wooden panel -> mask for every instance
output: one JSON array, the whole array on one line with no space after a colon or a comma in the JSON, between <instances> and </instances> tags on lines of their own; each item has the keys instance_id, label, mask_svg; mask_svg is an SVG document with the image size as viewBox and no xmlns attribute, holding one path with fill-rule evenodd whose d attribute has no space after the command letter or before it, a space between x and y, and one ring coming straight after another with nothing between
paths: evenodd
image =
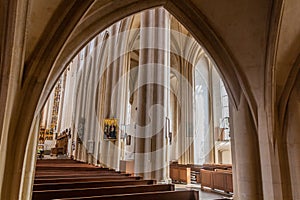
<instances>
[{"instance_id":1,"label":"wooden panel","mask_svg":"<svg viewBox=\"0 0 300 200\"><path fill-rule=\"evenodd\" d=\"M179 170L179 180L182 182L189 184L191 183L191 175L190 177L191 172L190 168L184 167L180 167Z\"/></svg>"},{"instance_id":2,"label":"wooden panel","mask_svg":"<svg viewBox=\"0 0 300 200\"><path fill-rule=\"evenodd\" d=\"M201 173L200 172L196 174L196 182L201 184ZM200 171L200 170L199 169L199 171Z\"/></svg>"},{"instance_id":3,"label":"wooden panel","mask_svg":"<svg viewBox=\"0 0 300 200\"><path fill-rule=\"evenodd\" d=\"M225 178L225 174L223 172L215 171L213 172L212 173L212 177L213 181L212 182L213 184L212 189L226 190L225 189L225 183L226 185L225 180L226 182Z\"/></svg>"},{"instance_id":4,"label":"wooden panel","mask_svg":"<svg viewBox=\"0 0 300 200\"><path fill-rule=\"evenodd\" d=\"M120 171L125 173L134 174L134 160L120 160Z\"/></svg>"},{"instance_id":5,"label":"wooden panel","mask_svg":"<svg viewBox=\"0 0 300 200\"><path fill-rule=\"evenodd\" d=\"M201 169L201 187L203 190L203 187L208 187L212 189L216 189L225 191L226 192L233 192L233 188L232 171L228 170L217 170L215 171Z\"/></svg>"},{"instance_id":6,"label":"wooden panel","mask_svg":"<svg viewBox=\"0 0 300 200\"><path fill-rule=\"evenodd\" d=\"M200 170L201 174L201 188L206 187L210 187L210 188L214 187L212 185L212 171L208 170L204 170L202 169Z\"/></svg>"},{"instance_id":7,"label":"wooden panel","mask_svg":"<svg viewBox=\"0 0 300 200\"><path fill-rule=\"evenodd\" d=\"M233 192L233 180L232 173L226 173L225 178L226 176L225 180L226 178L226 186L225 191L228 192Z\"/></svg>"},{"instance_id":8,"label":"wooden panel","mask_svg":"<svg viewBox=\"0 0 300 200\"><path fill-rule=\"evenodd\" d=\"M179 167L177 166L175 166L171 169L173 169L173 176L172 180L179 181L180 181L179 176Z\"/></svg>"},{"instance_id":9,"label":"wooden panel","mask_svg":"<svg viewBox=\"0 0 300 200\"><path fill-rule=\"evenodd\" d=\"M191 183L191 168L184 165L170 165L170 178L175 182L181 182L189 184Z\"/></svg>"}]
</instances>

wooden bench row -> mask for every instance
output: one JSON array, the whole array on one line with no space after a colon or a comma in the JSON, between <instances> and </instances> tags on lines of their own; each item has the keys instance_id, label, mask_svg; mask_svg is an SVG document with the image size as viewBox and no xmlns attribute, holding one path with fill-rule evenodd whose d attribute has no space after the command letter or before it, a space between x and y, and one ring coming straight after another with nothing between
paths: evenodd
<instances>
[{"instance_id":1,"label":"wooden bench row","mask_svg":"<svg viewBox=\"0 0 300 200\"><path fill-rule=\"evenodd\" d=\"M64 178L66 177L60 178L50 178L46 179L42 178L43 179L37 178L34 181L35 184L50 183L59 183L76 182L82 182L97 181L114 180L139 180L142 178L138 176L130 176L132 177L127 176L123 176L119 175L121 176L105 176L87 177L74 177Z\"/></svg>"},{"instance_id":2,"label":"wooden bench row","mask_svg":"<svg viewBox=\"0 0 300 200\"><path fill-rule=\"evenodd\" d=\"M113 171L85 171L81 170L81 171L72 170L68 170L63 173L62 172L61 170L49 170L45 171L36 171L35 176L67 176L71 174L84 175L88 174L92 174L97 175L97 174L102 175L110 175L115 174L119 175L120 174L124 174L124 173Z\"/></svg>"},{"instance_id":3,"label":"wooden bench row","mask_svg":"<svg viewBox=\"0 0 300 200\"><path fill-rule=\"evenodd\" d=\"M82 162L70 159L40 159L39 161L38 159L36 164L39 165L39 164L48 163L52 164L57 163L61 164L64 163L70 163L72 164L77 163L82 164Z\"/></svg>"},{"instance_id":4,"label":"wooden bench row","mask_svg":"<svg viewBox=\"0 0 300 200\"><path fill-rule=\"evenodd\" d=\"M216 171L201 169L201 189L204 189L204 187L208 187L212 189L213 190L215 189L222 190L228 193L231 192L233 192L233 184L232 171L228 170L216 170Z\"/></svg>"},{"instance_id":5,"label":"wooden bench row","mask_svg":"<svg viewBox=\"0 0 300 200\"><path fill-rule=\"evenodd\" d=\"M81 182L77 182L57 183L50 183L34 184L33 187L33 191L50 190L69 189L83 188L87 188L106 187L118 186L131 185L141 185L141 184L145 185L149 184L151 185L156 183L155 180L107 180L103 181L97 181Z\"/></svg>"},{"instance_id":6,"label":"wooden bench row","mask_svg":"<svg viewBox=\"0 0 300 200\"><path fill-rule=\"evenodd\" d=\"M65 198L80 197L95 196L108 195L123 194L138 193L142 191L145 192L166 191L173 191L174 189L174 185L168 184L164 185L125 185L123 186L105 187L90 188L68 189L53 190L35 191L33 193L33 200L36 200L41 199L46 200L55 199L63 197Z\"/></svg>"},{"instance_id":7,"label":"wooden bench row","mask_svg":"<svg viewBox=\"0 0 300 200\"><path fill-rule=\"evenodd\" d=\"M174 183L184 183L188 184L192 183L192 178L194 182L201 184L201 169L204 169L214 171L218 169L226 170L230 170L232 169L232 165L228 164L208 164L198 165L190 164L184 165L176 163L178 162L174 162L170 164L170 177Z\"/></svg>"},{"instance_id":8,"label":"wooden bench row","mask_svg":"<svg viewBox=\"0 0 300 200\"><path fill-rule=\"evenodd\" d=\"M199 199L198 195L199 197L198 191L191 190L189 191L171 191L151 192L145 192L141 193L127 194L109 195L85 197L75 198L70 198L56 199L59 200L67 200L86 199L90 199L88 200L95 199L116 200L132 200L136 199L147 200L171 200L169 199L176 200L197 200Z\"/></svg>"},{"instance_id":9,"label":"wooden bench row","mask_svg":"<svg viewBox=\"0 0 300 200\"><path fill-rule=\"evenodd\" d=\"M190 184L191 182L191 168L186 166L174 165L170 167L170 177L174 183L175 182Z\"/></svg>"},{"instance_id":10,"label":"wooden bench row","mask_svg":"<svg viewBox=\"0 0 300 200\"><path fill-rule=\"evenodd\" d=\"M65 170L86 171L111 171L109 170L113 171L112 169L104 168L94 168L90 167L74 166L59 166L55 167L45 166L37 166L36 169L38 171L43 171L50 170L48 171L61 170Z\"/></svg>"},{"instance_id":11,"label":"wooden bench row","mask_svg":"<svg viewBox=\"0 0 300 200\"><path fill-rule=\"evenodd\" d=\"M36 179L43 179L60 178L64 178L81 177L102 177L115 176L119 177L120 176L126 176L126 177L130 176L130 174L112 173L87 173L81 174L71 173L67 173L65 174L55 174L51 175L45 174L40 174L35 176Z\"/></svg>"},{"instance_id":12,"label":"wooden bench row","mask_svg":"<svg viewBox=\"0 0 300 200\"><path fill-rule=\"evenodd\" d=\"M39 160L37 164L32 197L33 200L43 200L58 199L62 200L73 199L118 199L129 200L135 199L156 200L154 199L166 200L171 198L175 200L198 200L198 191L174 191L175 189L173 184L156 184L156 180L141 180L141 177L118 172L105 168L99 168L68 160L56 160L54 162L43 160Z\"/></svg>"}]
</instances>

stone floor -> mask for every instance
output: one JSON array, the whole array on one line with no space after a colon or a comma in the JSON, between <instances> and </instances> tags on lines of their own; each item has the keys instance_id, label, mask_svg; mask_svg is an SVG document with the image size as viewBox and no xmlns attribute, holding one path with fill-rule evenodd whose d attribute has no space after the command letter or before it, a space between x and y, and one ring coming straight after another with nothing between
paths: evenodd
<instances>
[{"instance_id":1,"label":"stone floor","mask_svg":"<svg viewBox=\"0 0 300 200\"><path fill-rule=\"evenodd\" d=\"M191 184L187 185L181 184L175 184L175 190L192 190L190 189L198 190L199 192L199 200L211 200L232 199L230 195L225 195L217 193L213 192L206 190L208 191L202 191L199 184Z\"/></svg>"}]
</instances>

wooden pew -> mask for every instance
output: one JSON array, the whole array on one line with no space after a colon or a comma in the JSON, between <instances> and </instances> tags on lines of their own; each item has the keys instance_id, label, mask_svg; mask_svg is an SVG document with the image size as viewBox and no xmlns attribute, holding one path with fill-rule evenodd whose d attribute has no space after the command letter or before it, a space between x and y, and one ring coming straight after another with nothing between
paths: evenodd
<instances>
[{"instance_id":1,"label":"wooden pew","mask_svg":"<svg viewBox=\"0 0 300 200\"><path fill-rule=\"evenodd\" d=\"M199 165L192 164L182 165L183 164L178 164L178 162L172 162L170 165L170 178L175 182L183 182L188 184L189 182L186 181L189 175L191 179L197 183L201 183L202 178L201 177L201 169L203 169L213 171L219 169L226 170L230 170L232 169L232 165L230 164L214 164L216 163ZM181 170L187 169L190 168L190 170L191 174L184 174L186 173Z\"/></svg>"},{"instance_id":2,"label":"wooden pew","mask_svg":"<svg viewBox=\"0 0 300 200\"><path fill-rule=\"evenodd\" d=\"M126 194L135 193L145 192L164 191L174 191L174 185L170 184L164 184L162 185L132 185L124 186L104 187L94 188L74 189L56 190L34 191L33 194L32 200L47 200L64 197L65 198L83 197L98 196L104 195L123 194L128 193Z\"/></svg>"},{"instance_id":3,"label":"wooden pew","mask_svg":"<svg viewBox=\"0 0 300 200\"><path fill-rule=\"evenodd\" d=\"M131 176L133 177L125 176L104 176L102 177L81 177L63 178L59 178L41 179L35 179L34 182L35 184L50 183L59 183L76 182L82 182L97 181L114 180L139 180L142 178L138 176Z\"/></svg>"},{"instance_id":4,"label":"wooden pew","mask_svg":"<svg viewBox=\"0 0 300 200\"><path fill-rule=\"evenodd\" d=\"M114 170L106 168L87 167L81 166L36 166L36 170L38 171L42 171L51 170L51 171L58 170L64 171L68 170L77 171L110 171L108 170L114 171Z\"/></svg>"},{"instance_id":5,"label":"wooden pew","mask_svg":"<svg viewBox=\"0 0 300 200\"><path fill-rule=\"evenodd\" d=\"M177 182L189 184L191 183L191 168L186 166L187 165L180 165L176 164L174 165L170 165L170 178L171 178L173 182Z\"/></svg>"},{"instance_id":6,"label":"wooden pew","mask_svg":"<svg viewBox=\"0 0 300 200\"><path fill-rule=\"evenodd\" d=\"M49 170L45 171L36 171L35 175L37 176L38 175L49 175L47 176L56 175L60 175L75 174L79 174L77 175L84 174L121 174L120 172L112 171L98 170L100 171L94 170L96 171L86 171L80 170L82 171L70 170L65 171L61 170Z\"/></svg>"},{"instance_id":7,"label":"wooden pew","mask_svg":"<svg viewBox=\"0 0 300 200\"><path fill-rule=\"evenodd\" d=\"M201 187L202 191L204 188L202 187L208 187L212 189L213 190L215 189L222 190L228 193L231 192L233 192L233 188L232 171L228 170L218 170L214 171L201 169Z\"/></svg>"},{"instance_id":8,"label":"wooden pew","mask_svg":"<svg viewBox=\"0 0 300 200\"><path fill-rule=\"evenodd\" d=\"M88 170L110 170L109 168L103 167L98 167L91 165L74 161L63 161L63 162L56 160L52 160L54 161L38 162L37 161L36 167L36 171L38 171L43 170L41 171L48 170L74 170L83 170L81 169Z\"/></svg>"},{"instance_id":9,"label":"wooden pew","mask_svg":"<svg viewBox=\"0 0 300 200\"><path fill-rule=\"evenodd\" d=\"M171 200L169 199L176 200L198 200L199 198L199 192L194 190L190 190L188 191L172 191L154 192L136 193L132 194L128 194L108 195L99 196L87 197L72 198L68 198L56 199L59 200L64 200L89 199L96 199L115 200L132 200L136 199L147 200Z\"/></svg>"},{"instance_id":10,"label":"wooden pew","mask_svg":"<svg viewBox=\"0 0 300 200\"><path fill-rule=\"evenodd\" d=\"M179 180L179 176L178 167L177 165L170 165L170 178L171 178L173 182L175 182Z\"/></svg>"},{"instance_id":11,"label":"wooden pew","mask_svg":"<svg viewBox=\"0 0 300 200\"><path fill-rule=\"evenodd\" d=\"M213 188L217 189L222 190L228 193L231 192L233 192L233 184L232 175L232 171L228 170L217 170L213 172Z\"/></svg>"},{"instance_id":12,"label":"wooden pew","mask_svg":"<svg viewBox=\"0 0 300 200\"><path fill-rule=\"evenodd\" d=\"M38 161L37 159L37 164L49 163L53 164L54 163L83 163L75 160L69 159L39 159Z\"/></svg>"},{"instance_id":13,"label":"wooden pew","mask_svg":"<svg viewBox=\"0 0 300 200\"><path fill-rule=\"evenodd\" d=\"M226 185L225 190L225 192L232 192L233 194L233 180L232 171L231 173L227 173L225 176Z\"/></svg>"},{"instance_id":14,"label":"wooden pew","mask_svg":"<svg viewBox=\"0 0 300 200\"><path fill-rule=\"evenodd\" d=\"M179 200L198 199L199 195L197 191L174 191L174 185L170 184L156 185L156 181L152 180L139 180L142 178L131 176L106 168L100 168L77 162L68 160L42 161L43 160L37 162L35 178L33 189L33 200L48 200L57 198L66 199L131 199L149 199L153 200L158 199L177 199ZM190 182L190 168L184 167L179 167L177 171L180 182Z\"/></svg>"},{"instance_id":15,"label":"wooden pew","mask_svg":"<svg viewBox=\"0 0 300 200\"><path fill-rule=\"evenodd\" d=\"M178 162L174 162L170 164L170 178L175 182L181 182L189 184L190 183L193 181L197 183L200 183L201 180L200 175L201 177L200 170L201 168L202 170L202 165L190 164L184 165L176 163ZM188 171L184 172L182 171L186 169ZM189 172L190 170L190 174Z\"/></svg>"},{"instance_id":16,"label":"wooden pew","mask_svg":"<svg viewBox=\"0 0 300 200\"><path fill-rule=\"evenodd\" d=\"M62 174L52 174L54 175L40 174L35 176L36 179L43 179L60 178L77 177L91 177L91 176L95 177L99 177L116 176L125 176L127 177L131 175L129 174L111 173L79 173L81 174L75 173L66 173Z\"/></svg>"},{"instance_id":17,"label":"wooden pew","mask_svg":"<svg viewBox=\"0 0 300 200\"><path fill-rule=\"evenodd\" d=\"M38 184L34 184L33 187L33 191L50 190L68 189L85 188L105 187L119 186L130 185L147 185L154 184L157 182L154 180L113 180L113 181L106 182L108 181L101 181L81 182L61 183L52 183Z\"/></svg>"}]
</instances>

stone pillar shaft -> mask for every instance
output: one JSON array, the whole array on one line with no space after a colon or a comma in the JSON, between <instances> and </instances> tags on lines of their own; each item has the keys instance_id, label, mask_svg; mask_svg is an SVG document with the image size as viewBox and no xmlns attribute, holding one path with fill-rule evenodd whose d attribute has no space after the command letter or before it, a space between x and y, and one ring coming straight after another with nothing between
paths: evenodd
<instances>
[{"instance_id":1,"label":"stone pillar shaft","mask_svg":"<svg viewBox=\"0 0 300 200\"><path fill-rule=\"evenodd\" d=\"M157 28L165 28L166 24L166 12L162 9L154 9L141 13L140 49L138 76L137 111L137 125L135 142L136 144L135 153L135 172L142 175L145 178L154 178L159 181L166 178L166 172L164 171L166 159L166 148L165 144L166 140L165 134L165 119L167 115L165 107L166 89L166 78L167 68L166 55L164 50L150 47L157 46L153 43L164 43L166 38L162 31L157 31Z\"/></svg>"},{"instance_id":2,"label":"stone pillar shaft","mask_svg":"<svg viewBox=\"0 0 300 200\"><path fill-rule=\"evenodd\" d=\"M263 199L262 195L260 162L259 151L258 136L254 125L251 113L246 100L242 95L238 109L239 110L231 109L232 117L232 125L234 122L234 126L231 129L231 142L233 149L232 153L233 161L236 163L233 165L234 187L234 198L237 199L249 200L258 199L256 200Z\"/></svg>"}]
</instances>

